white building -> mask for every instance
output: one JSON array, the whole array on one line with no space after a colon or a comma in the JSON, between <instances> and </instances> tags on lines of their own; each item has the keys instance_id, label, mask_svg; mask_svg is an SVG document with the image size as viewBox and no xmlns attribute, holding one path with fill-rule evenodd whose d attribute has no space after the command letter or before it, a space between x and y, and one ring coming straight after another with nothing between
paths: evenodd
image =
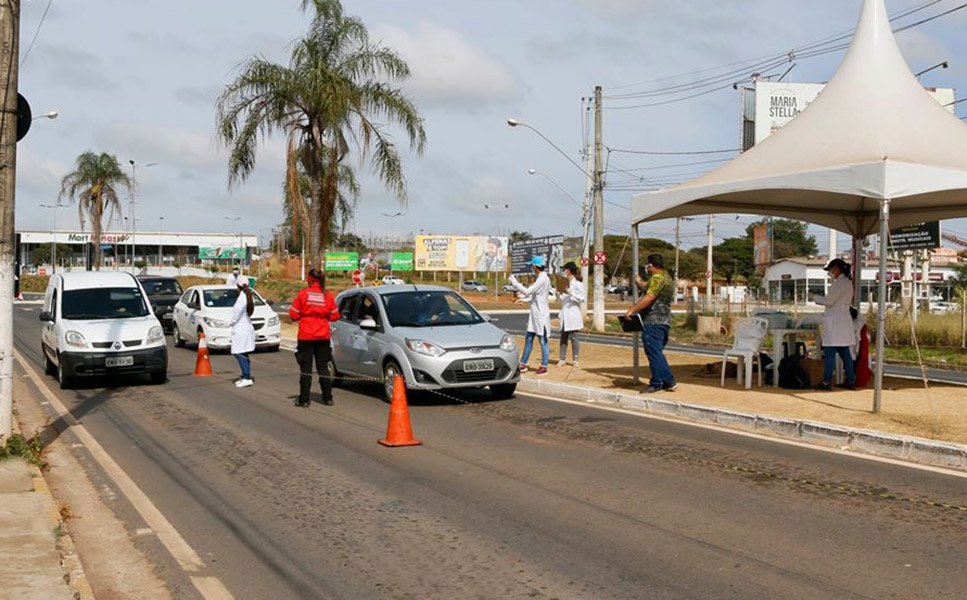
<instances>
[{"instance_id":1,"label":"white building","mask_svg":"<svg viewBox=\"0 0 967 600\"><path fill-rule=\"evenodd\" d=\"M257 235L238 233L130 232L109 231L102 234L100 241L102 247L104 266L145 264L153 266L193 266L241 264L247 266L258 250ZM58 248L56 260L58 266L85 266L88 249L95 241L92 232L72 230L52 231L17 231L19 243L18 256L21 266L49 266L50 246L55 243ZM37 251L44 247L43 261L37 261ZM64 255L63 246L70 247L70 252Z\"/></svg>"}]
</instances>

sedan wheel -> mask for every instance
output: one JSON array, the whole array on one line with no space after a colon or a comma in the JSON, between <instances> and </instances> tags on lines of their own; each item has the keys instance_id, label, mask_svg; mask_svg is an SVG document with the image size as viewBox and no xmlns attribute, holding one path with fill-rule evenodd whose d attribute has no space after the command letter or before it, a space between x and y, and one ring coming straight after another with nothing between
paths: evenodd
<instances>
[{"instance_id":1,"label":"sedan wheel","mask_svg":"<svg viewBox=\"0 0 967 600\"><path fill-rule=\"evenodd\" d=\"M175 347L179 348L183 348L185 345L185 340L181 336L180 331L176 323L174 323L172 333Z\"/></svg>"},{"instance_id":2,"label":"sedan wheel","mask_svg":"<svg viewBox=\"0 0 967 600\"><path fill-rule=\"evenodd\" d=\"M384 368L384 394L385 398L388 402L392 402L393 394L394 382L397 375L402 376L402 372L398 364L393 361L389 361Z\"/></svg>"}]
</instances>

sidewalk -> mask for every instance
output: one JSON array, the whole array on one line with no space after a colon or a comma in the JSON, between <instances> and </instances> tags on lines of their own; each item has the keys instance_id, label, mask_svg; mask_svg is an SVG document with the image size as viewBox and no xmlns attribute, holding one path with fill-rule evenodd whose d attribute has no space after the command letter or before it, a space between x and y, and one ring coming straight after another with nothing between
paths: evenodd
<instances>
[{"instance_id":1,"label":"sidewalk","mask_svg":"<svg viewBox=\"0 0 967 600\"><path fill-rule=\"evenodd\" d=\"M61 532L58 510L39 472L19 458L0 462L0 579L3 583L0 597L21 600L55 600L75 597L65 581L57 540Z\"/></svg>"},{"instance_id":2,"label":"sidewalk","mask_svg":"<svg viewBox=\"0 0 967 600\"><path fill-rule=\"evenodd\" d=\"M881 414L872 414L873 390L825 392L754 386L750 391L739 387L731 377L722 388L718 376L704 377L699 375L705 365L722 359L669 352L667 356L678 381L678 391L654 396L673 403L802 421L809 421L894 435L911 436L959 444L967 444L967 395L963 387L937 384L925 390L922 382L886 377ZM649 373L645 356L641 354L641 385L636 387L632 379L632 349L588 344L583 344L579 369L555 367L558 353L557 344L552 344L552 359L549 374L540 378L541 382L557 382L619 394L631 394L646 398L639 392L647 382ZM536 379L532 371L524 375L528 379ZM532 367L538 362L532 355Z\"/></svg>"}]
</instances>

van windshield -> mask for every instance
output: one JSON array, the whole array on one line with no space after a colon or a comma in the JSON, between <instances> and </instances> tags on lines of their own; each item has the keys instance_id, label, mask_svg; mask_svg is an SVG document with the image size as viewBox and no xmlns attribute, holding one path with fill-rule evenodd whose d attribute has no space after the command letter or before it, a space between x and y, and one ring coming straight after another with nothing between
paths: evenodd
<instances>
[{"instance_id":1,"label":"van windshield","mask_svg":"<svg viewBox=\"0 0 967 600\"><path fill-rule=\"evenodd\" d=\"M144 317L150 314L139 288L95 288L64 291L62 302L62 316L66 319L84 320L129 318Z\"/></svg>"}]
</instances>

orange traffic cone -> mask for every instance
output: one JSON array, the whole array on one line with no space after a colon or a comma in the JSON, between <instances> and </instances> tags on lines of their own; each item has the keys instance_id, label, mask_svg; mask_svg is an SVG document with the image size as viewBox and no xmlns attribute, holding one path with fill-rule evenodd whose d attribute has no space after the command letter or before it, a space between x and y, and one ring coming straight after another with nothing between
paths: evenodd
<instances>
[{"instance_id":1,"label":"orange traffic cone","mask_svg":"<svg viewBox=\"0 0 967 600\"><path fill-rule=\"evenodd\" d=\"M213 376L207 343L203 332L199 332L198 349L197 354L196 365L194 373L194 377L209 377Z\"/></svg>"},{"instance_id":2,"label":"orange traffic cone","mask_svg":"<svg viewBox=\"0 0 967 600\"><path fill-rule=\"evenodd\" d=\"M402 376L397 375L394 380L393 395L391 404L386 438L378 441L381 445L393 447L422 445L422 442L413 438L405 390L405 382Z\"/></svg>"}]
</instances>

